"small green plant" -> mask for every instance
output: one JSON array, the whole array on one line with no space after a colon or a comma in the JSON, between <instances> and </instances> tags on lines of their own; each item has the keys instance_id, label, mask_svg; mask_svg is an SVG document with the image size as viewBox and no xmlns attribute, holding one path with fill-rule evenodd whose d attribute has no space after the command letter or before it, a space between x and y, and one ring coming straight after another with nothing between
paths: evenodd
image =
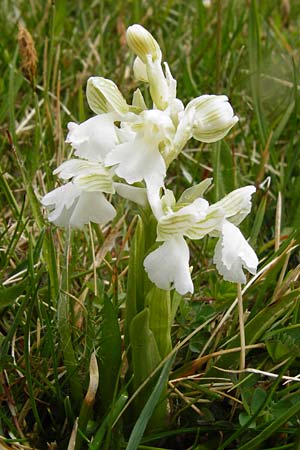
<instances>
[{"instance_id":1,"label":"small green plant","mask_svg":"<svg viewBox=\"0 0 300 450\"><path fill-rule=\"evenodd\" d=\"M70 143L76 157L62 163L53 173L68 182L45 195L41 201L50 211L48 219L56 225L68 228L80 228L92 222L104 225L115 217L117 212L105 195L118 194L140 205L140 213L135 237L129 257L127 293L125 301L125 338L128 366L126 377L130 380L128 387L135 399L130 410L132 426L152 398L151 393L156 383L162 384L162 379L155 377L149 381L159 366L169 360L172 348L171 332L172 318L176 313L175 297L169 292L174 288L180 296L194 291L189 264L189 249L185 238L199 241L211 234L219 239L215 248L214 261L219 272L229 282L246 283L243 267L255 275L258 263L257 256L236 226L250 213L252 195L255 191L253 185L237 189L211 206L203 197L213 180L208 178L184 191L177 202L172 191L164 186L167 168L179 156L190 137L209 144L221 140L238 121L225 95L203 95L189 102L186 107L176 95L176 83L166 62L162 69L162 55L158 43L146 29L139 25L131 25L127 31L127 43L136 55L133 67L135 78L148 84L152 103L149 110L140 89L134 91L132 105L128 104L113 81L100 77L89 78L87 85L87 99L90 107L97 115L80 124L70 123L66 142ZM58 302L59 321L58 326L64 350L65 364L72 380L71 389L73 401L80 400L78 381L72 373L76 366L70 329L68 325L68 298L62 293ZM106 411L110 410L114 397L118 392L117 373L121 371L121 341L116 327L114 343L117 360L106 361L111 367L112 384L108 378L103 386L101 398ZM148 429L160 431L167 425L166 379L165 375L161 401L158 396L147 414ZM239 286L239 309L241 340L241 369L245 364L245 342L241 291ZM107 299L103 309L103 325L110 322L107 318L110 303ZM79 432L86 433L82 426L88 422L79 416ZM107 338L102 328L102 340ZM111 317L111 326L117 319Z\"/></svg>"}]
</instances>

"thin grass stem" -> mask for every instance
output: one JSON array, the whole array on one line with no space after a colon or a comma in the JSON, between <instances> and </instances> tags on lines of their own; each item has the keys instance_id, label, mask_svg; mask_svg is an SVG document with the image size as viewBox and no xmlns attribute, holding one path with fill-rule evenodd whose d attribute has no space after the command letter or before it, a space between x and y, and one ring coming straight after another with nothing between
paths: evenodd
<instances>
[{"instance_id":1,"label":"thin grass stem","mask_svg":"<svg viewBox=\"0 0 300 450\"><path fill-rule=\"evenodd\" d=\"M239 282L237 285L238 306L239 325L240 331L240 342L241 346L240 359L240 370L243 370L245 367L245 351L246 353L245 345L246 347L245 340L244 317L243 304L243 299L241 285Z\"/></svg>"},{"instance_id":2,"label":"thin grass stem","mask_svg":"<svg viewBox=\"0 0 300 450\"><path fill-rule=\"evenodd\" d=\"M70 324L70 317L69 296L63 292L68 292L69 286L69 280L68 265L70 245L70 230L67 228L66 235L64 267L62 271L61 292L59 296L57 308L57 313L58 329L61 341L61 346L63 354L63 357L69 379L71 395L77 408L81 403L83 395L82 392L82 386L78 374L78 363L73 346L71 329Z\"/></svg>"},{"instance_id":3,"label":"thin grass stem","mask_svg":"<svg viewBox=\"0 0 300 450\"><path fill-rule=\"evenodd\" d=\"M275 250L276 252L279 248L280 244L281 221L282 211L282 196L280 191L279 190L278 195L276 208L275 227Z\"/></svg>"}]
</instances>

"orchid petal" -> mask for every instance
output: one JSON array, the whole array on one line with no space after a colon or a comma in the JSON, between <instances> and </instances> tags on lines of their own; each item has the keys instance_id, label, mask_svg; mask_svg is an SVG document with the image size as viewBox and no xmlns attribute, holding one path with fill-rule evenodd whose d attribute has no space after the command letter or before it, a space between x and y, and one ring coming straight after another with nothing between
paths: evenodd
<instances>
[{"instance_id":1,"label":"orchid petal","mask_svg":"<svg viewBox=\"0 0 300 450\"><path fill-rule=\"evenodd\" d=\"M59 177L60 178L64 180L68 180L72 178L77 175L79 175L88 171L93 168L97 167L99 163L93 162L92 162L80 159L71 159L64 162L53 171L53 175L58 175Z\"/></svg>"},{"instance_id":2,"label":"orchid petal","mask_svg":"<svg viewBox=\"0 0 300 450\"><path fill-rule=\"evenodd\" d=\"M41 203L50 210L48 220L58 226L62 227L66 227L70 226L76 228L82 228L85 223L93 222L103 224L109 222L115 216L116 212L114 208L107 200L101 192L85 192L81 190L72 182L70 182L50 192L43 197Z\"/></svg>"},{"instance_id":3,"label":"orchid petal","mask_svg":"<svg viewBox=\"0 0 300 450\"><path fill-rule=\"evenodd\" d=\"M114 185L109 171L101 173L90 173L83 175L78 176L73 179L74 184L85 192L101 192L111 194L115 194Z\"/></svg>"},{"instance_id":4,"label":"orchid petal","mask_svg":"<svg viewBox=\"0 0 300 450\"><path fill-rule=\"evenodd\" d=\"M180 115L180 119L177 127L176 132L174 139L174 146L176 149L178 155L180 152L184 147L187 142L192 136L192 128L194 121L195 113L195 109L193 108L189 108L191 109L186 110L181 114Z\"/></svg>"},{"instance_id":5,"label":"orchid petal","mask_svg":"<svg viewBox=\"0 0 300 450\"><path fill-rule=\"evenodd\" d=\"M237 189L231 192L218 202L211 206L212 209L223 209L226 218L232 223L236 225L240 224L243 220L249 213L251 209L251 196L256 190L254 186L245 186L245 187Z\"/></svg>"},{"instance_id":6,"label":"orchid petal","mask_svg":"<svg viewBox=\"0 0 300 450\"><path fill-rule=\"evenodd\" d=\"M104 114L93 117L82 123L78 124L71 122L68 125L69 132L65 142L70 143L75 150L75 155L91 161L103 161L108 152L113 148L114 148L117 142L117 137L114 122L114 115L109 113L108 114Z\"/></svg>"},{"instance_id":7,"label":"orchid petal","mask_svg":"<svg viewBox=\"0 0 300 450\"><path fill-rule=\"evenodd\" d=\"M133 66L134 78L138 81L146 82L150 81L148 79L146 64L137 56L134 61Z\"/></svg>"},{"instance_id":8,"label":"orchid petal","mask_svg":"<svg viewBox=\"0 0 300 450\"><path fill-rule=\"evenodd\" d=\"M142 133L145 139L153 142L161 143L165 141L171 142L174 136L175 132L175 128L173 123L169 116L166 112L153 109L143 111L139 116L139 120L134 126L137 132Z\"/></svg>"},{"instance_id":9,"label":"orchid petal","mask_svg":"<svg viewBox=\"0 0 300 450\"><path fill-rule=\"evenodd\" d=\"M101 163L88 161L80 159L71 159L61 164L53 173L58 174L60 178L67 180L73 177L73 181L80 189L87 191L98 191L108 193L114 193L114 189L113 184L111 171L103 166Z\"/></svg>"},{"instance_id":10,"label":"orchid petal","mask_svg":"<svg viewBox=\"0 0 300 450\"><path fill-rule=\"evenodd\" d=\"M146 206L148 202L147 197L147 190L144 188L132 186L126 184L120 183L115 182L114 185L116 192L121 196L142 206Z\"/></svg>"},{"instance_id":11,"label":"orchid petal","mask_svg":"<svg viewBox=\"0 0 300 450\"><path fill-rule=\"evenodd\" d=\"M186 111L195 110L194 120L192 126L192 134L194 138L202 142L210 143L215 142L223 138L238 121L238 117L234 115L233 110L226 96L222 95L203 95L192 100L186 107Z\"/></svg>"},{"instance_id":12,"label":"orchid petal","mask_svg":"<svg viewBox=\"0 0 300 450\"><path fill-rule=\"evenodd\" d=\"M189 203L193 201L197 198L202 197L205 192L211 184L212 182L212 178L206 178L201 182L185 190L182 194L176 204L180 204Z\"/></svg>"},{"instance_id":13,"label":"orchid petal","mask_svg":"<svg viewBox=\"0 0 300 450\"><path fill-rule=\"evenodd\" d=\"M247 269L252 275L256 273L258 263L258 259L253 249L248 243L238 228L234 225L226 220L225 219L222 229L221 236L215 248L214 258L213 260L216 265L218 272L222 275L225 280L238 283L246 283L246 277L243 271L243 268Z\"/></svg>"},{"instance_id":14,"label":"orchid petal","mask_svg":"<svg viewBox=\"0 0 300 450\"><path fill-rule=\"evenodd\" d=\"M169 101L169 87L167 81L163 72L160 60L153 61L151 55L148 55L146 64L147 74L149 82L149 86L151 97L155 106L160 110L164 110L168 107Z\"/></svg>"},{"instance_id":15,"label":"orchid petal","mask_svg":"<svg viewBox=\"0 0 300 450\"><path fill-rule=\"evenodd\" d=\"M165 163L156 145L150 143L143 139L136 139L135 141L127 143L123 143L115 147L108 155L105 161L106 166L110 166L117 165L114 172L120 177L125 179L130 184L144 180L145 180L147 185L162 186L164 178L166 174L166 168Z\"/></svg>"},{"instance_id":16,"label":"orchid petal","mask_svg":"<svg viewBox=\"0 0 300 450\"><path fill-rule=\"evenodd\" d=\"M183 295L194 290L189 268L189 248L183 237L176 237L165 242L159 247L147 256L144 261L144 266L149 278L154 284L161 289L169 290L174 286L176 290L179 294Z\"/></svg>"},{"instance_id":17,"label":"orchid petal","mask_svg":"<svg viewBox=\"0 0 300 450\"><path fill-rule=\"evenodd\" d=\"M164 66L165 70L166 78L169 94L169 101L170 101L176 98L176 94L177 82L173 77L168 64L167 62L164 62Z\"/></svg>"},{"instance_id":18,"label":"orchid petal","mask_svg":"<svg viewBox=\"0 0 300 450\"><path fill-rule=\"evenodd\" d=\"M150 206L153 213L156 219L159 220L164 214L162 206L162 201L160 197L160 194L161 186L154 185L151 185L147 186L147 195Z\"/></svg>"},{"instance_id":19,"label":"orchid petal","mask_svg":"<svg viewBox=\"0 0 300 450\"><path fill-rule=\"evenodd\" d=\"M209 206L205 219L199 220L194 224L187 230L186 230L184 235L194 240L198 239L202 239L206 235L210 233L215 230L219 230L221 228L224 218L224 213L222 209L216 209L212 210Z\"/></svg>"},{"instance_id":20,"label":"orchid petal","mask_svg":"<svg viewBox=\"0 0 300 450\"><path fill-rule=\"evenodd\" d=\"M171 212L166 214L159 220L157 228L157 241L163 241L177 235L183 235L198 221L205 218L207 211L209 206L207 201L201 198L197 198L194 202L187 206L183 207L175 212Z\"/></svg>"},{"instance_id":21,"label":"orchid petal","mask_svg":"<svg viewBox=\"0 0 300 450\"><path fill-rule=\"evenodd\" d=\"M80 195L81 191L71 182L66 184L51 191L44 196L41 201L42 205L48 208L50 212L48 218L48 220L58 226L63 227L67 227L69 223L74 207Z\"/></svg>"},{"instance_id":22,"label":"orchid petal","mask_svg":"<svg viewBox=\"0 0 300 450\"><path fill-rule=\"evenodd\" d=\"M82 192L74 209L70 218L70 226L72 227L81 229L86 224L93 222L99 224L106 224L114 218L116 214L115 208L111 204L105 197L101 192Z\"/></svg>"},{"instance_id":23,"label":"orchid petal","mask_svg":"<svg viewBox=\"0 0 300 450\"><path fill-rule=\"evenodd\" d=\"M132 102L132 106L138 110L140 112L147 110L147 106L146 106L144 98L140 90L141 89L136 89L133 94Z\"/></svg>"},{"instance_id":24,"label":"orchid petal","mask_svg":"<svg viewBox=\"0 0 300 450\"><path fill-rule=\"evenodd\" d=\"M123 96L114 82L108 79L101 77L90 77L88 81L87 86L86 94L88 103L93 112L97 114L101 114L109 112L115 112L121 115L125 114L129 111L129 107L126 102Z\"/></svg>"},{"instance_id":25,"label":"orchid petal","mask_svg":"<svg viewBox=\"0 0 300 450\"><path fill-rule=\"evenodd\" d=\"M160 48L157 42L149 32L145 28L138 24L134 24L128 28L126 33L127 43L131 50L145 63L147 56L151 56L152 60L157 60L160 62L162 57Z\"/></svg>"}]
</instances>

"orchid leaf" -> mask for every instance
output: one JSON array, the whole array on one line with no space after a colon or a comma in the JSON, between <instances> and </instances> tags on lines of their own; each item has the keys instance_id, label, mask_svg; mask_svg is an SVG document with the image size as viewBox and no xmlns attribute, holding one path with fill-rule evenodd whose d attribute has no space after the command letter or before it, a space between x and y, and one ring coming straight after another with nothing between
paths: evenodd
<instances>
[{"instance_id":1,"label":"orchid leaf","mask_svg":"<svg viewBox=\"0 0 300 450\"><path fill-rule=\"evenodd\" d=\"M170 352L172 347L170 330L171 332L171 318L170 291L160 289L155 286L152 287L146 298L146 302L149 308L149 326L155 337L155 338L161 358L163 358Z\"/></svg>"},{"instance_id":2,"label":"orchid leaf","mask_svg":"<svg viewBox=\"0 0 300 450\"><path fill-rule=\"evenodd\" d=\"M120 371L121 359L121 338L118 318L115 309L110 300L106 297L104 297L104 303L102 311L103 318L100 330L100 345L98 353L100 380L99 384L102 410L107 411L112 403L115 393Z\"/></svg>"},{"instance_id":3,"label":"orchid leaf","mask_svg":"<svg viewBox=\"0 0 300 450\"><path fill-rule=\"evenodd\" d=\"M144 277L141 271L145 254L145 233L142 219L138 217L135 231L133 239L131 243L130 256L129 260L128 273L127 292L126 299L127 297L126 312L125 337L126 345L129 345L129 331L131 322L138 312L143 309L144 297Z\"/></svg>"}]
</instances>

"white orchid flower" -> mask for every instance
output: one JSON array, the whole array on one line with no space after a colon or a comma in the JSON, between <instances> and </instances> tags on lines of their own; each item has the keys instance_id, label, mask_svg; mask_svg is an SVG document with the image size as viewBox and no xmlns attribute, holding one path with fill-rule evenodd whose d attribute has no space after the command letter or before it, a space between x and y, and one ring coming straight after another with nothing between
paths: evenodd
<instances>
[{"instance_id":1,"label":"white orchid flower","mask_svg":"<svg viewBox=\"0 0 300 450\"><path fill-rule=\"evenodd\" d=\"M132 107L129 107L115 84L101 77L93 77L88 80L87 95L90 107L99 115L89 121L94 120L97 127L99 121L99 126L90 131L91 138L85 136L85 132L91 122L80 124L79 129L72 125L75 129L73 133L69 133L67 140L76 148L76 155L89 159L101 161L105 160L105 166L114 166L116 174L130 184L144 180L147 186L151 184L162 187L166 172L166 165L165 160L171 148L176 129L169 113L158 110L147 110L142 94L138 89L134 95ZM158 44L151 38L148 51L153 53L151 59L161 61L161 55ZM176 83L168 72L169 83L172 91L176 90ZM116 120L120 121L120 128L113 125ZM145 29L146 41L149 34ZM154 57L156 50L158 54Z\"/></svg>"},{"instance_id":2,"label":"white orchid flower","mask_svg":"<svg viewBox=\"0 0 300 450\"><path fill-rule=\"evenodd\" d=\"M223 218L223 213L218 213L214 212L210 214L208 202L202 198L197 198L187 205L176 203L173 193L167 189L165 195L159 200L157 199L157 195L152 195L149 200L158 221L157 228L157 241L164 243L147 256L144 261L144 267L150 280L162 289L170 289L173 287L182 295L188 292L193 293L193 285L189 268L189 248L183 236L188 236L193 232L197 239L201 239L203 237L219 225Z\"/></svg>"},{"instance_id":3,"label":"white orchid flower","mask_svg":"<svg viewBox=\"0 0 300 450\"><path fill-rule=\"evenodd\" d=\"M58 226L63 227L72 227L82 229L84 225L93 222L103 224L112 220L116 213L115 209L108 201L105 197L104 194L98 191L85 191L76 186L74 182L70 182L60 187L59 187L48 193L42 198L42 204L50 210L48 220Z\"/></svg>"},{"instance_id":4,"label":"white orchid flower","mask_svg":"<svg viewBox=\"0 0 300 450\"><path fill-rule=\"evenodd\" d=\"M164 63L164 71L162 64L162 56L161 51L157 42L147 30L141 26L136 24L129 27L127 31L127 42L132 51L137 55L133 67L135 77L137 80L149 83L149 88L153 103L153 110L158 109L163 111L169 115L176 129L173 148L173 152L163 156L167 167L176 158L190 138L194 138L202 142L208 143L217 141L223 138L236 123L239 119L235 115L227 97L223 95L203 95L193 100L184 108L183 104L176 96L176 81L173 77L167 63Z\"/></svg>"},{"instance_id":5,"label":"white orchid flower","mask_svg":"<svg viewBox=\"0 0 300 450\"><path fill-rule=\"evenodd\" d=\"M192 126L192 136L199 141L210 143L222 139L237 122L238 121L238 117L234 115L234 112L228 100L228 97L224 95L203 95L193 100L187 105L186 110L192 109L195 111L194 120Z\"/></svg>"},{"instance_id":6,"label":"white orchid flower","mask_svg":"<svg viewBox=\"0 0 300 450\"><path fill-rule=\"evenodd\" d=\"M75 156L92 161L103 162L106 156L115 146L119 141L119 129L114 123L124 118L130 118L131 114L129 111L129 107L116 85L110 80L100 77L92 77L88 80L86 93L88 102L90 107L97 115L79 124L71 122L68 125L69 132L65 141L75 149Z\"/></svg>"},{"instance_id":7,"label":"white orchid flower","mask_svg":"<svg viewBox=\"0 0 300 450\"><path fill-rule=\"evenodd\" d=\"M166 165L163 154L167 154L172 151L172 143L175 132L175 126L167 113L157 110L147 110L140 113L135 122L132 123L131 130L136 132L132 139L115 146L105 159L105 166L114 166L115 173L120 177L125 179L129 184L145 180L147 186L152 185L162 187L166 172Z\"/></svg>"},{"instance_id":8,"label":"white orchid flower","mask_svg":"<svg viewBox=\"0 0 300 450\"><path fill-rule=\"evenodd\" d=\"M116 213L115 209L105 197L103 193L114 193L115 191L111 172L100 163L93 161L88 161L81 159L72 159L61 164L53 173L58 174L61 179L72 181L46 194L42 199L42 204L50 210L48 220L59 226L81 228L86 224L93 222L103 224L109 222L114 217Z\"/></svg>"},{"instance_id":9,"label":"white orchid flower","mask_svg":"<svg viewBox=\"0 0 300 450\"><path fill-rule=\"evenodd\" d=\"M215 142L225 137L230 130L238 121L238 117L234 115L234 112L226 96L222 95L203 95L190 101L181 115L181 117L175 137L174 144L177 149L177 155L182 149L191 137L201 142L210 143Z\"/></svg>"},{"instance_id":10,"label":"white orchid flower","mask_svg":"<svg viewBox=\"0 0 300 450\"><path fill-rule=\"evenodd\" d=\"M103 193L112 194L116 192L120 195L143 206L147 203L146 189L124 185L113 180L113 171L104 167L101 163L79 159L71 159L61 164L54 172L64 181L71 180L70 182L50 192L43 197L41 203L50 210L48 220L59 226L66 227L82 228L86 224L93 222L100 224L104 224L112 220L116 214L115 208L111 204L106 198Z\"/></svg>"},{"instance_id":11,"label":"white orchid flower","mask_svg":"<svg viewBox=\"0 0 300 450\"><path fill-rule=\"evenodd\" d=\"M153 103L153 108L167 111L176 126L178 121L178 113L184 109L181 100L176 98L176 89L177 83L172 75L168 65L165 61L162 68L162 54L159 46L157 42L153 37L146 29L136 24L129 27L127 31L127 42L132 51L137 55L133 65L134 76L136 80L149 83L149 88Z\"/></svg>"},{"instance_id":12,"label":"white orchid flower","mask_svg":"<svg viewBox=\"0 0 300 450\"><path fill-rule=\"evenodd\" d=\"M245 283L246 279L243 268L254 274L258 264L257 256L240 231L235 225L240 223L251 210L251 196L255 190L254 186L249 186L233 191L217 203L210 205L201 196L210 183L209 179L187 190L176 203L173 193L169 190L161 199L157 193L152 192L149 201L157 220L157 241L164 243L146 257L144 261L144 266L150 280L162 289L170 289L174 286L181 295L194 290L189 269L189 251L184 236L194 240L201 239L208 234L220 237L215 249L214 259L217 269L224 279L233 282Z\"/></svg>"}]
</instances>

